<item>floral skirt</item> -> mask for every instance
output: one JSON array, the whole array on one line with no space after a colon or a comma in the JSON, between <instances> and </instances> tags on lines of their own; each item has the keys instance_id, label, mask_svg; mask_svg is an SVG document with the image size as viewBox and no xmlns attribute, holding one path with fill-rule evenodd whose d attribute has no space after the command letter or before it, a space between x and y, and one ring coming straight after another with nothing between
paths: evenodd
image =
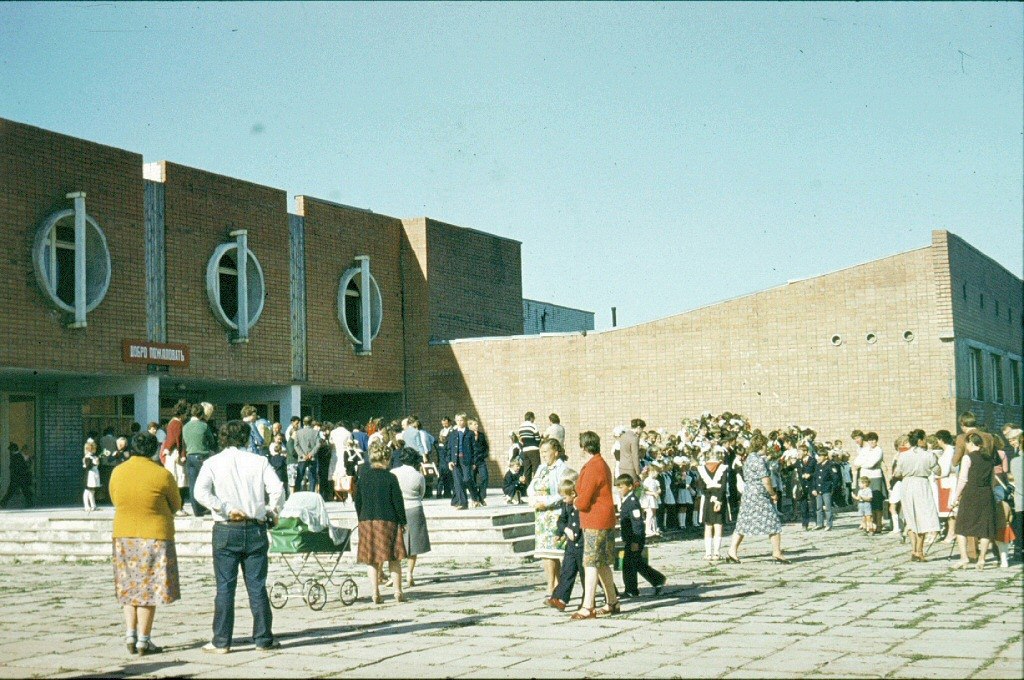
<instances>
[{"instance_id":1,"label":"floral skirt","mask_svg":"<svg viewBox=\"0 0 1024 680\"><path fill-rule=\"evenodd\" d=\"M113 538L113 547L115 591L119 604L145 607L171 603L180 599L179 575L174 541L138 538Z\"/></svg>"},{"instance_id":2,"label":"floral skirt","mask_svg":"<svg viewBox=\"0 0 1024 680\"><path fill-rule=\"evenodd\" d=\"M392 560L399 560L407 557L402 528L396 523L383 520L366 520L358 522L358 543L357 562L363 564L380 564Z\"/></svg>"},{"instance_id":3,"label":"floral skirt","mask_svg":"<svg viewBox=\"0 0 1024 680\"><path fill-rule=\"evenodd\" d=\"M611 567L615 561L615 544L614 529L603 530L599 529L583 529L584 539L584 549L583 562L585 567Z\"/></svg>"}]
</instances>

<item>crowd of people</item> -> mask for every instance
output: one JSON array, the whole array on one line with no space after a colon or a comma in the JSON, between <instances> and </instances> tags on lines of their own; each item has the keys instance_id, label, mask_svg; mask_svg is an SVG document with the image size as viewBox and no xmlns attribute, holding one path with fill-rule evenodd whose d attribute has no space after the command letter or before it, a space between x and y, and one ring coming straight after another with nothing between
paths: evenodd
<instances>
[{"instance_id":1,"label":"crowd of people","mask_svg":"<svg viewBox=\"0 0 1024 680\"><path fill-rule=\"evenodd\" d=\"M836 507L857 508L862 533L873 536L891 534L909 543L911 561L924 562L931 544L956 542L961 557L952 568L984 567L990 548L1001 566L1009 566L1009 543L1015 541L1017 559L1022 554L1021 427L1008 422L1000 434L986 432L970 412L959 418L960 434L912 430L894 441L895 454L887 460L875 433L853 430L849 452L841 441L818 441L814 430L793 424L764 433L741 414L726 413L683 419L677 432L649 428L641 417L615 429L607 452L597 432L583 431L578 443L585 462L577 472L567 462L564 427L555 413L542 433L531 411L512 433L502 488L507 504L529 504L534 512L535 556L543 567L546 605L565 612L577 580L583 585L580 604L569 619L576 621L618 614L621 599L640 597L639 576L659 595L667 578L648 561L648 543L694 532L704 535L704 560L740 563L740 547L748 536L768 536L774 561L788 563L782 548L783 522L799 523L804 531L832 530ZM173 520L187 494L195 516L213 513L213 559L217 585L210 652L223 653L232 645L235 585L241 568L249 596L257 649L277 647L266 589L268 532L289 494L303 492L355 506L359 535L358 562L366 565L373 603L382 602L381 586L393 586L396 601L406 601L405 589L414 586L415 559L431 550L422 500L435 494L457 509L486 505L491 446L478 421L464 413L443 419L436 438L413 415L386 423L378 417L365 424L293 418L286 428L261 418L253 406L242 407L241 419L214 426L212 404L179 402L164 429L155 424L131 437L90 437L83 448L84 508L95 509L97 491L107 486L115 507L114 538L115 588L124 610L128 651L146 655L160 650L150 639L156 606L180 599ZM107 484L101 474L105 459L114 461ZM612 566L622 569L622 589L616 586ZM723 551L725 527L732 525L732 539ZM597 586L604 591L604 607L597 608Z\"/></svg>"}]
</instances>

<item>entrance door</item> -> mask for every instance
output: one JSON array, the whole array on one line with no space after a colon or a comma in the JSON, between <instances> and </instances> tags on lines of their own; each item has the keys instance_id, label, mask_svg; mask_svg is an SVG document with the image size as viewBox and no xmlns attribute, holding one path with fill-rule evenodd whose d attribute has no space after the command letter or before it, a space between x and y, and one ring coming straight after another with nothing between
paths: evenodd
<instances>
[{"instance_id":1,"label":"entrance door","mask_svg":"<svg viewBox=\"0 0 1024 680\"><path fill-rule=\"evenodd\" d=\"M38 442L37 397L30 394L0 393L0 493L6 495L10 482L10 453L15 445L19 451L26 452L30 455L29 467L32 472L33 488L34 493L38 490L39 449ZM24 499L18 494L19 499L24 506Z\"/></svg>"}]
</instances>

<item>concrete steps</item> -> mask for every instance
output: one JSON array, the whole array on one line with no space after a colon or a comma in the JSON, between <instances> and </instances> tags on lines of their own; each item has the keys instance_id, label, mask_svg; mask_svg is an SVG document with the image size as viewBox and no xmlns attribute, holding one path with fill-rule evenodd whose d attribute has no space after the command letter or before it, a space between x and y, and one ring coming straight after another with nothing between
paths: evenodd
<instances>
[{"instance_id":1,"label":"concrete steps","mask_svg":"<svg viewBox=\"0 0 1024 680\"><path fill-rule=\"evenodd\" d=\"M17 511L0 511L0 560L87 561L110 560L113 508L105 507L91 513L75 508ZM424 507L432 546L431 557L513 559L531 558L534 547L534 512L524 506L503 506L498 499L489 506L461 511L451 508L448 500L425 500ZM179 559L210 559L211 517L197 518L189 516L175 518L175 543ZM352 504L327 503L333 525L355 529L357 522ZM358 542L358 532L354 533L352 551L345 557L353 559Z\"/></svg>"}]
</instances>

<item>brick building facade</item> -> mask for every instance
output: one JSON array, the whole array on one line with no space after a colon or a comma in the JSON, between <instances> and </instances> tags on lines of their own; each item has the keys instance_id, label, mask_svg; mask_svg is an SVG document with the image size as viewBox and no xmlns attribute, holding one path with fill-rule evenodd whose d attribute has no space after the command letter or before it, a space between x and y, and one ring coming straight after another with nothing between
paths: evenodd
<instances>
[{"instance_id":1,"label":"brick building facade","mask_svg":"<svg viewBox=\"0 0 1024 680\"><path fill-rule=\"evenodd\" d=\"M76 503L80 497L82 440L87 432L165 418L177 398L212 401L221 421L249 401L274 420L310 413L332 421L417 413L434 432L442 415L463 411L478 415L494 447L492 480L504 465L507 433L527 410L561 415L574 465L580 462L573 442L581 429L594 429L608 440L612 427L639 415L655 426L676 427L680 417L721 410L739 411L767 427L795 422L814 426L824 438L845 437L854 426L878 430L884 445L911 426L953 428L956 414L970 407L991 425L1021 418L1022 281L951 233L935 231L930 246L633 327L598 332L524 336L520 242L427 218L399 219L302 195L290 213L284 191L163 161L144 165L140 155L0 119L0 231L10 247L0 266L0 447L15 441L35 451L36 488L44 504ZM8 484L8 457L0 455L0 494ZM160 361L164 348L189 360Z\"/></svg>"}]
</instances>

